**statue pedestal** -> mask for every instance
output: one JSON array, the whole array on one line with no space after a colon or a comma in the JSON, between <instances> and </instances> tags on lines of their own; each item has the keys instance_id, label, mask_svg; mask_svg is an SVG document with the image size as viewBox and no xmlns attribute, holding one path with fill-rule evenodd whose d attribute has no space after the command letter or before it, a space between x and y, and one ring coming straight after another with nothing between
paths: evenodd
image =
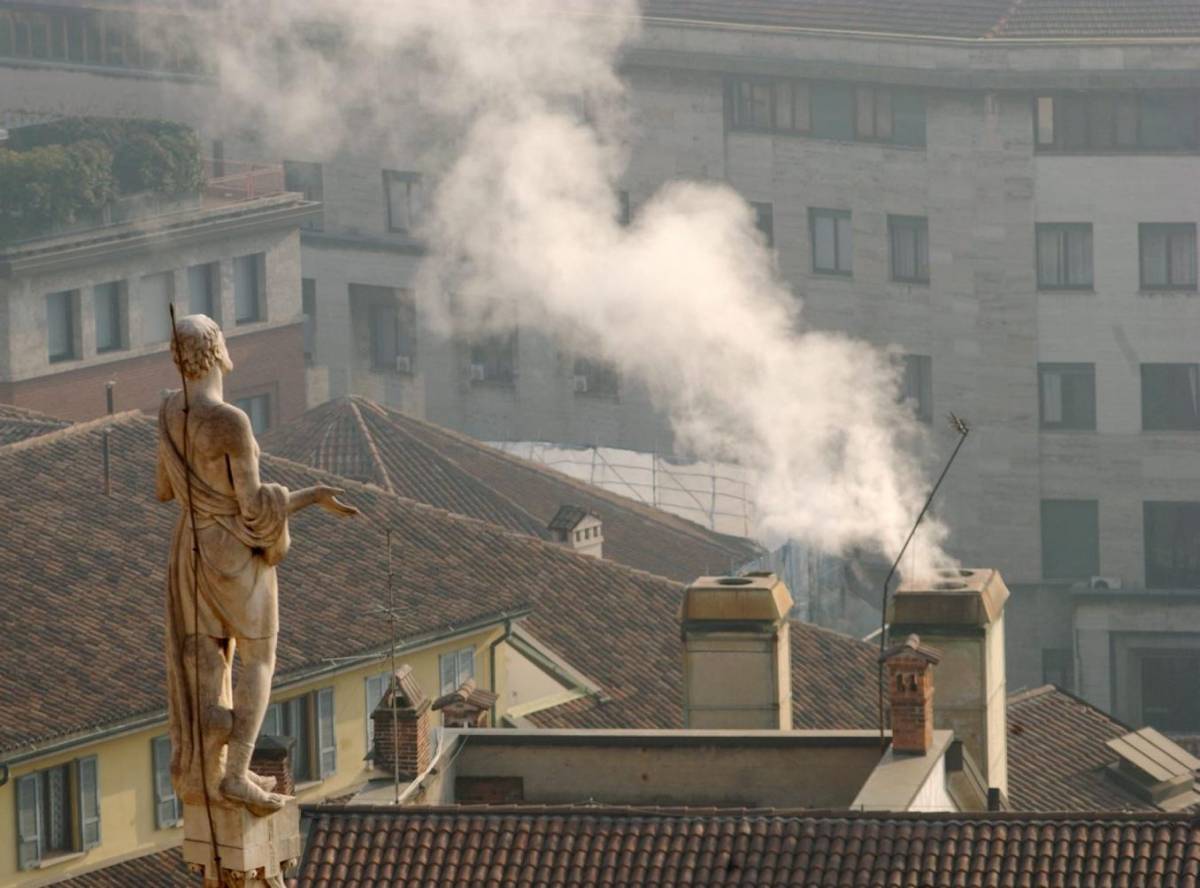
<instances>
[{"instance_id":1,"label":"statue pedestal","mask_svg":"<svg viewBox=\"0 0 1200 888\"><path fill-rule=\"evenodd\" d=\"M214 860L208 813L202 805L184 804L184 826L183 859L193 871L203 873L205 885L233 885L247 888L284 887L283 872L300 857L299 802L291 797L283 809L265 817L257 817L242 807L212 806L212 819L224 880L220 877Z\"/></svg>"}]
</instances>

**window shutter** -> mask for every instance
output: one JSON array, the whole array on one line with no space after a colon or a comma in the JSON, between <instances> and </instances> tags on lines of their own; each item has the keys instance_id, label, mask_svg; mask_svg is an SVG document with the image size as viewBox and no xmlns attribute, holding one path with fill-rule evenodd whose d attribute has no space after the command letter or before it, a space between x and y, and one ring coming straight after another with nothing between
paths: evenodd
<instances>
[{"instance_id":1,"label":"window shutter","mask_svg":"<svg viewBox=\"0 0 1200 888\"><path fill-rule=\"evenodd\" d=\"M95 755L77 760L77 784L79 788L78 798L80 833L82 849L86 850L100 844L100 807L98 777L98 762Z\"/></svg>"},{"instance_id":2,"label":"window shutter","mask_svg":"<svg viewBox=\"0 0 1200 888\"><path fill-rule=\"evenodd\" d=\"M171 746L169 737L165 735L155 738L152 742L156 822L156 827L161 829L175 827L180 819L179 803L172 784L170 768L171 754Z\"/></svg>"},{"instance_id":3,"label":"window shutter","mask_svg":"<svg viewBox=\"0 0 1200 888\"><path fill-rule=\"evenodd\" d=\"M371 716L384 695L389 676L385 673L380 675L367 677L365 681L366 685L366 718L367 752L368 757L373 754L373 744L374 722Z\"/></svg>"},{"instance_id":4,"label":"window shutter","mask_svg":"<svg viewBox=\"0 0 1200 888\"><path fill-rule=\"evenodd\" d=\"M443 654L439 656L440 694L445 694L455 690L457 686L455 682L457 674L456 653Z\"/></svg>"},{"instance_id":5,"label":"window shutter","mask_svg":"<svg viewBox=\"0 0 1200 888\"><path fill-rule=\"evenodd\" d=\"M458 664L457 687L460 687L466 680L474 678L475 671L474 664L474 648L466 648L458 651Z\"/></svg>"},{"instance_id":6,"label":"window shutter","mask_svg":"<svg viewBox=\"0 0 1200 888\"><path fill-rule=\"evenodd\" d=\"M39 863L41 855L40 812L40 780L36 773L16 779L17 816L18 824L18 867L23 870L31 869Z\"/></svg>"},{"instance_id":7,"label":"window shutter","mask_svg":"<svg viewBox=\"0 0 1200 888\"><path fill-rule=\"evenodd\" d=\"M319 767L319 775L322 779L336 771L336 742L334 720L333 687L321 689L317 694L317 707Z\"/></svg>"}]
</instances>

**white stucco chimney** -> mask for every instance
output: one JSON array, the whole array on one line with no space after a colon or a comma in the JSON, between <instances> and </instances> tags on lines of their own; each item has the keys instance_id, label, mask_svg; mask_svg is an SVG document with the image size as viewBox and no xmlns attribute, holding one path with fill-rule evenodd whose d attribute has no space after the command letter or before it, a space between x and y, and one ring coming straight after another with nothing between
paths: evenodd
<instances>
[{"instance_id":1,"label":"white stucco chimney","mask_svg":"<svg viewBox=\"0 0 1200 888\"><path fill-rule=\"evenodd\" d=\"M932 576L902 583L892 601L889 632L893 639L902 639L914 633L941 653L933 711L935 727L952 729L983 773L989 788L998 789L1002 799L1007 797L1007 745L1004 608L1010 593L998 571L990 569L936 571Z\"/></svg>"},{"instance_id":2,"label":"white stucco chimney","mask_svg":"<svg viewBox=\"0 0 1200 888\"><path fill-rule=\"evenodd\" d=\"M772 573L754 573L740 577L700 577L685 589L681 612L684 666L683 699L685 727L707 729L792 729L790 638L788 616L793 601L785 584Z\"/></svg>"}]
</instances>

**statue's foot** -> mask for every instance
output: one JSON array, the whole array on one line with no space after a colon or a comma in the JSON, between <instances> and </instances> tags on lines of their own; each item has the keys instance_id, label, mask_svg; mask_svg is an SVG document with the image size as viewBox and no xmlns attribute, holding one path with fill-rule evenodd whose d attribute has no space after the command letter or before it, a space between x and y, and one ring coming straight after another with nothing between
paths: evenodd
<instances>
[{"instance_id":1,"label":"statue's foot","mask_svg":"<svg viewBox=\"0 0 1200 888\"><path fill-rule=\"evenodd\" d=\"M273 791L277 784L277 778L269 775L260 775L248 770L247 777L262 790L269 793Z\"/></svg>"},{"instance_id":2,"label":"statue's foot","mask_svg":"<svg viewBox=\"0 0 1200 888\"><path fill-rule=\"evenodd\" d=\"M266 816L282 809L288 800L287 796L263 790L254 782L246 777L225 776L220 785L221 793L227 799L241 803L255 816Z\"/></svg>"}]
</instances>

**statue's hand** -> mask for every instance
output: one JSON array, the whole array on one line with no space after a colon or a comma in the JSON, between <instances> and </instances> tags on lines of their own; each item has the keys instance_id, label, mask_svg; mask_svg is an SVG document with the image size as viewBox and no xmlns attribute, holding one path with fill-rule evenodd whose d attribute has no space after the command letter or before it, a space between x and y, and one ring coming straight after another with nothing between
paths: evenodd
<instances>
[{"instance_id":1,"label":"statue's hand","mask_svg":"<svg viewBox=\"0 0 1200 888\"><path fill-rule=\"evenodd\" d=\"M360 514L358 509L341 501L336 497L344 493L344 489L322 485L318 485L313 488L314 500L320 507L333 514L343 517L354 516Z\"/></svg>"}]
</instances>

